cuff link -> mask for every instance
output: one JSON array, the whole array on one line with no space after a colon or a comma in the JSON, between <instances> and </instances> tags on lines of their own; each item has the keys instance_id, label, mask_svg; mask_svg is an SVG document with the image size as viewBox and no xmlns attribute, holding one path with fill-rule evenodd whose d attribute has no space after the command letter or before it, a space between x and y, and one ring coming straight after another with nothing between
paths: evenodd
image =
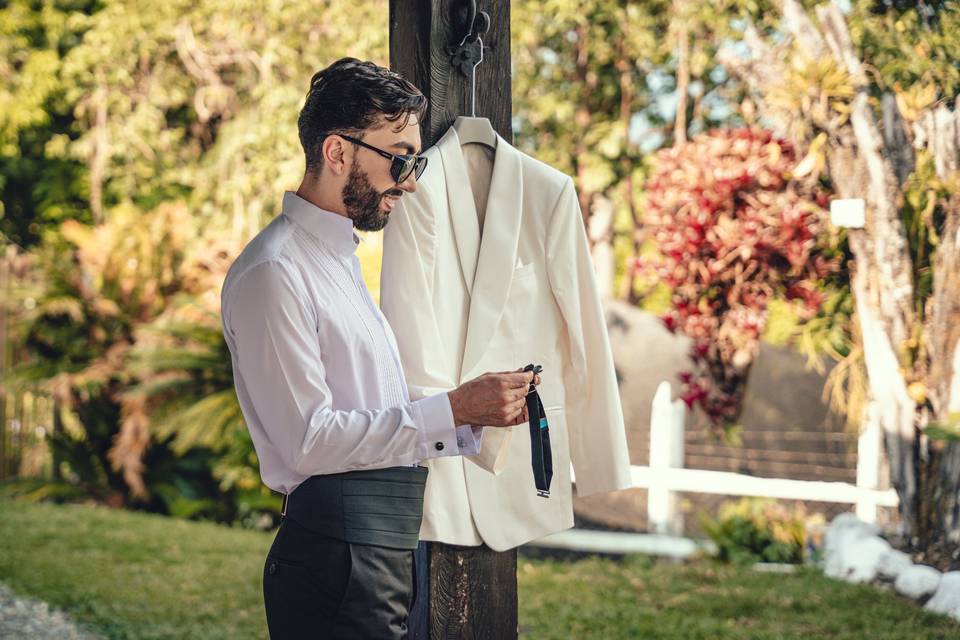
<instances>
[{"instance_id":1,"label":"cuff link","mask_svg":"<svg viewBox=\"0 0 960 640\"><path fill-rule=\"evenodd\" d=\"M438 451L442 451L444 448L444 443L442 442L436 442L435 445L435 449Z\"/></svg>"}]
</instances>

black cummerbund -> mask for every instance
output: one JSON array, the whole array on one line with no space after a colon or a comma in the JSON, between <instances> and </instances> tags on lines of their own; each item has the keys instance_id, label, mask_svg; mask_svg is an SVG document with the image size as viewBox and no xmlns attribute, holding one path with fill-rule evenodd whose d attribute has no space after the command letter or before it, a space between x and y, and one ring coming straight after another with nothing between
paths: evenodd
<instances>
[{"instance_id":1,"label":"black cummerbund","mask_svg":"<svg viewBox=\"0 0 960 640\"><path fill-rule=\"evenodd\" d=\"M336 474L311 476L299 485L287 496L286 515L302 526L317 533L351 543L412 550L417 547L423 511L423 500L428 469L424 467L405 466L382 469L353 471Z\"/></svg>"}]
</instances>

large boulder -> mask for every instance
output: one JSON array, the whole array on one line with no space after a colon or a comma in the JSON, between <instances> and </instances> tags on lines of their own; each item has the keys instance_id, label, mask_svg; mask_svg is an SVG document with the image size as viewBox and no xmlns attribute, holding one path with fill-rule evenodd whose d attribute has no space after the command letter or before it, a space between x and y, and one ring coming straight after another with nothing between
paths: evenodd
<instances>
[{"instance_id":1,"label":"large boulder","mask_svg":"<svg viewBox=\"0 0 960 640\"><path fill-rule=\"evenodd\" d=\"M874 536L854 540L840 550L840 578L850 583L866 583L877 579L881 558L891 550L890 544L885 540Z\"/></svg>"},{"instance_id":2,"label":"large boulder","mask_svg":"<svg viewBox=\"0 0 960 640\"><path fill-rule=\"evenodd\" d=\"M927 609L936 612L946 614L956 619L960 620L960 571L953 571L943 574L938 587L933 596L924 606Z\"/></svg>"},{"instance_id":3,"label":"large boulder","mask_svg":"<svg viewBox=\"0 0 960 640\"><path fill-rule=\"evenodd\" d=\"M909 554L899 550L891 548L888 552L881 557L878 566L878 577L888 581L895 581L903 571L913 566L912 560Z\"/></svg>"},{"instance_id":4,"label":"large boulder","mask_svg":"<svg viewBox=\"0 0 960 640\"><path fill-rule=\"evenodd\" d=\"M875 524L867 523L859 519L852 513L839 514L830 524L824 536L824 572L827 576L857 582L872 580L876 577L880 562L880 557L890 550L890 545L878 537L880 529Z\"/></svg>"},{"instance_id":5,"label":"large boulder","mask_svg":"<svg viewBox=\"0 0 960 640\"><path fill-rule=\"evenodd\" d=\"M861 520L854 512L843 512L835 517L828 525L828 532L833 531L840 531L853 528L869 531L870 535L875 535L879 533L880 529L878 525Z\"/></svg>"},{"instance_id":6,"label":"large boulder","mask_svg":"<svg viewBox=\"0 0 960 640\"><path fill-rule=\"evenodd\" d=\"M920 601L936 591L941 581L941 572L931 567L923 565L914 565L902 571L898 576L894 584L895 589L898 593L911 599Z\"/></svg>"}]
</instances>

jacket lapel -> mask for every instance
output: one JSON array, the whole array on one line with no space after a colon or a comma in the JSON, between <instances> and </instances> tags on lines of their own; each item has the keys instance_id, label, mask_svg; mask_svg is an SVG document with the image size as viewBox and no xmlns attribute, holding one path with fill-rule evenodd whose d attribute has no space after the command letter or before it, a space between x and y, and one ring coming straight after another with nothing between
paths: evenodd
<instances>
[{"instance_id":1,"label":"jacket lapel","mask_svg":"<svg viewBox=\"0 0 960 640\"><path fill-rule=\"evenodd\" d=\"M471 376L473 368L478 364L497 328L509 293L516 259L523 201L520 153L499 135L482 235L471 291L470 306L461 377ZM474 233L479 236L479 225L458 138L456 140L454 163L459 165L467 192L455 208L452 204L450 210L456 227L471 225ZM461 262L467 257L461 254Z\"/></svg>"},{"instance_id":2,"label":"jacket lapel","mask_svg":"<svg viewBox=\"0 0 960 640\"><path fill-rule=\"evenodd\" d=\"M464 161L461 152L459 139L454 128L450 127L437 143L446 179L448 206L457 247L457 251L467 291L472 294L478 260L480 244L479 222Z\"/></svg>"}]
</instances>

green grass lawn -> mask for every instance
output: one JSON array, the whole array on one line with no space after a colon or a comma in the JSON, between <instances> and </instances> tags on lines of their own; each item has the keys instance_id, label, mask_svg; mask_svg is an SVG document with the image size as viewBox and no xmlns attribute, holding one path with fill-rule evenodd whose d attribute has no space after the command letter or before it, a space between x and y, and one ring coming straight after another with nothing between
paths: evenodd
<instances>
[{"instance_id":1,"label":"green grass lawn","mask_svg":"<svg viewBox=\"0 0 960 640\"><path fill-rule=\"evenodd\" d=\"M0 498L0 579L16 592L46 600L109 638L266 638L266 629L261 596L261 569L273 535L97 507L23 503ZM521 637L569 639L653 638L676 640L738 638L754 640L830 638L903 640L960 638L960 623L928 613L892 595L867 586L851 586L828 580L811 570L788 576L762 574L707 562L679 565L636 557L618 561L597 558L568 562L519 558Z\"/></svg>"}]
</instances>

